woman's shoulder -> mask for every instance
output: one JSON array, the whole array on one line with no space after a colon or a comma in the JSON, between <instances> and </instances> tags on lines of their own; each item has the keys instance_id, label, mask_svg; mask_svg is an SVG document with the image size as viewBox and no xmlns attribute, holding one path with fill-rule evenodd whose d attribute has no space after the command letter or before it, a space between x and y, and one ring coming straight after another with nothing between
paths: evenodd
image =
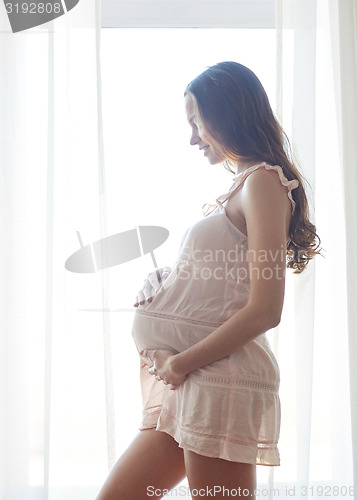
<instances>
[{"instance_id":1,"label":"woman's shoulder","mask_svg":"<svg viewBox=\"0 0 357 500\"><path fill-rule=\"evenodd\" d=\"M277 165L270 165L264 162L256 166L251 167L242 173L241 178L239 183L242 189L242 200L245 198L252 198L256 200L259 198L263 198L266 202L285 204L286 205L290 204L292 212L295 208L295 203L290 192L294 189L298 187L299 183L297 179L289 180L287 179L281 166Z\"/></svg>"}]
</instances>

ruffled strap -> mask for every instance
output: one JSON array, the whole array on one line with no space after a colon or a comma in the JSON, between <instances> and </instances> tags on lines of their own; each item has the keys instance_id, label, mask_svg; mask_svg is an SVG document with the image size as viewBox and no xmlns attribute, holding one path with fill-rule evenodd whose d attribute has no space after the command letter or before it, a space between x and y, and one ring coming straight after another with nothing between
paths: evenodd
<instances>
[{"instance_id":1,"label":"ruffled strap","mask_svg":"<svg viewBox=\"0 0 357 500\"><path fill-rule=\"evenodd\" d=\"M251 173L260 168L264 168L267 170L273 170L277 172L279 176L281 182L287 189L287 194L292 206L292 214L294 213L295 207L295 202L292 196L291 191L299 186L299 181L295 179L289 181L284 174L281 166L277 165L272 166L264 162L260 164L250 167L244 171L235 175L233 178L234 182L228 193L222 195L217 198L216 201L221 207L224 201L225 201L243 185L245 180Z\"/></svg>"}]
</instances>

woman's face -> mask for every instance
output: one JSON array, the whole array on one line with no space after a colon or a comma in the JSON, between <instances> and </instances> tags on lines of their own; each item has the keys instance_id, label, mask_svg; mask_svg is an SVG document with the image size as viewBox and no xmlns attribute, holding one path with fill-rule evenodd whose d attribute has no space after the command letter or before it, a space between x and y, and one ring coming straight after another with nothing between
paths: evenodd
<instances>
[{"instance_id":1,"label":"woman's face","mask_svg":"<svg viewBox=\"0 0 357 500\"><path fill-rule=\"evenodd\" d=\"M192 129L192 134L190 140L190 145L198 145L200 150L202 150L204 154L212 165L222 163L226 159L222 152L215 150L210 142L209 134L205 130L199 114L197 102L194 95L188 92L185 96L185 108L188 121Z\"/></svg>"}]
</instances>

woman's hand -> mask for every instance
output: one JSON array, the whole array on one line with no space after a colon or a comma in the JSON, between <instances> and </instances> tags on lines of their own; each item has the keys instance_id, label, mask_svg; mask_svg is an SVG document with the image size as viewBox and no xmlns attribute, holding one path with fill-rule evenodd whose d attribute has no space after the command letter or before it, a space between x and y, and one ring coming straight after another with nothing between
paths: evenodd
<instances>
[{"instance_id":1,"label":"woman's hand","mask_svg":"<svg viewBox=\"0 0 357 500\"><path fill-rule=\"evenodd\" d=\"M175 370L173 361L175 357L175 353L173 351L160 349L162 350L144 350L140 351L140 356L147 358L151 361L152 365L148 368L148 372L152 375L158 380L162 380L165 385L171 385L170 389L174 390L178 388L184 381L187 375L180 373Z\"/></svg>"},{"instance_id":2,"label":"woman's hand","mask_svg":"<svg viewBox=\"0 0 357 500\"><path fill-rule=\"evenodd\" d=\"M157 293L167 278L170 274L172 270L170 267L166 266L166 267L156 269L156 270L148 274L147 278L144 280L144 284L143 288L139 291L135 301L134 308L144 304L146 300L149 302L151 302L153 298Z\"/></svg>"}]
</instances>

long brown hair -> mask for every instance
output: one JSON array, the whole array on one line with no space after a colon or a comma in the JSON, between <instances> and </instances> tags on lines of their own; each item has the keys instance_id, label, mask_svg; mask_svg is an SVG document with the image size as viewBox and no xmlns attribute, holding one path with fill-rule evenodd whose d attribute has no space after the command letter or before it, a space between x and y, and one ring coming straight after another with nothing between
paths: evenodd
<instances>
[{"instance_id":1,"label":"long brown hair","mask_svg":"<svg viewBox=\"0 0 357 500\"><path fill-rule=\"evenodd\" d=\"M308 263L315 255L320 253L320 239L316 232L316 226L310 221L309 208L305 188L306 181L298 170L297 163L293 158L291 147L288 139L272 110L266 93L260 81L252 71L239 63L229 61L219 63L210 67L190 82L185 91L185 96L189 91L196 99L199 113L206 129L212 139L213 146L224 153L227 159L223 166L234 173L236 172L230 168L240 160L262 162L281 166L288 180L297 179L300 185L291 192L296 205L290 222L289 233L290 241L287 248L287 267L293 268L295 273L301 273Z\"/></svg>"}]
</instances>

